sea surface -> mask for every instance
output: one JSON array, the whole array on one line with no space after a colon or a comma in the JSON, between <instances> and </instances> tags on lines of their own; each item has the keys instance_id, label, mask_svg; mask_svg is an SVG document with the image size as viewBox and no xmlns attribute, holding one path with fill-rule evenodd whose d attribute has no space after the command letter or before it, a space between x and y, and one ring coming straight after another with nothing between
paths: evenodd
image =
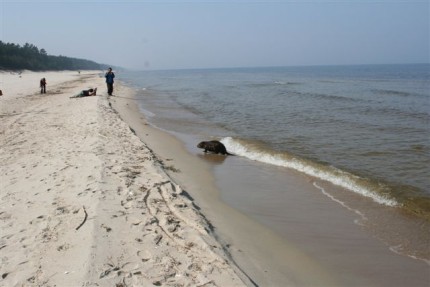
<instances>
[{"instance_id":1,"label":"sea surface","mask_svg":"<svg viewBox=\"0 0 430 287\"><path fill-rule=\"evenodd\" d=\"M142 110L153 124L166 130L195 136L204 139L220 139L231 153L271 165L289 168L334 184L384 205L403 208L421 217L430 218L430 64L411 64L407 65L376 65L211 69L132 72L123 73L122 78L137 89Z\"/></svg>"}]
</instances>

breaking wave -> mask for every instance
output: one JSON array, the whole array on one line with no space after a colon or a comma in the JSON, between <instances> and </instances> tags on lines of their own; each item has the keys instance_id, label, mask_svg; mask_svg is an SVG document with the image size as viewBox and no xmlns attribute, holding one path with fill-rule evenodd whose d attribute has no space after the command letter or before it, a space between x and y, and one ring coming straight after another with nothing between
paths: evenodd
<instances>
[{"instance_id":1,"label":"breaking wave","mask_svg":"<svg viewBox=\"0 0 430 287\"><path fill-rule=\"evenodd\" d=\"M282 167L290 168L308 175L331 183L361 195L367 197L380 204L388 206L399 206L398 202L390 197L387 193L387 187L383 185L375 183L369 180L341 170L333 166L329 166L304 159L298 157L284 152L276 152L246 141L229 137L224 137L221 141L226 147L228 151L237 155L242 156L255 161Z\"/></svg>"}]
</instances>

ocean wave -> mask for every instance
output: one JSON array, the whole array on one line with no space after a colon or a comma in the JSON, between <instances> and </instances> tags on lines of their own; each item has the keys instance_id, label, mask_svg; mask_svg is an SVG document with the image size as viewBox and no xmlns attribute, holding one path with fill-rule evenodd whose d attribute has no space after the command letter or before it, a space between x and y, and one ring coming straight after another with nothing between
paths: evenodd
<instances>
[{"instance_id":1,"label":"ocean wave","mask_svg":"<svg viewBox=\"0 0 430 287\"><path fill-rule=\"evenodd\" d=\"M367 197L380 204L388 206L399 206L397 201L382 193L384 186L376 186L370 181L339 169L332 166L328 166L283 153L270 151L260 147L255 146L247 142L229 137L224 137L221 141L226 147L229 152L242 156L255 161L282 167L290 168L308 175L331 183L361 195Z\"/></svg>"},{"instance_id":2,"label":"ocean wave","mask_svg":"<svg viewBox=\"0 0 430 287\"><path fill-rule=\"evenodd\" d=\"M302 83L297 82L293 82L279 81L275 81L274 84L279 85L299 85Z\"/></svg>"},{"instance_id":3,"label":"ocean wave","mask_svg":"<svg viewBox=\"0 0 430 287\"><path fill-rule=\"evenodd\" d=\"M352 97L329 94L301 92L294 92L298 95L304 97L309 97L327 101L347 102L353 103L357 103L365 101L365 100L358 98L354 98Z\"/></svg>"},{"instance_id":4,"label":"ocean wave","mask_svg":"<svg viewBox=\"0 0 430 287\"><path fill-rule=\"evenodd\" d=\"M275 82L270 82L254 83L248 84L247 87L254 88L267 88L279 86L289 86L298 85L302 84L298 82L280 81L273 81Z\"/></svg>"},{"instance_id":5,"label":"ocean wave","mask_svg":"<svg viewBox=\"0 0 430 287\"><path fill-rule=\"evenodd\" d=\"M375 93L381 95L393 96L408 97L413 96L417 96L416 94L407 92L393 90L375 89L373 90L371 90Z\"/></svg>"}]
</instances>

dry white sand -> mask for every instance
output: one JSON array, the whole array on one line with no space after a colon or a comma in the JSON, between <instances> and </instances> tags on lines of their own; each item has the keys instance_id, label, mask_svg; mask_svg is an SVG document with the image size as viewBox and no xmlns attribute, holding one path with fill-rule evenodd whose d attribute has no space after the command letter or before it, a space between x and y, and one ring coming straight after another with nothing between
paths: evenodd
<instances>
[{"instance_id":1,"label":"dry white sand","mask_svg":"<svg viewBox=\"0 0 430 287\"><path fill-rule=\"evenodd\" d=\"M241 286L249 283L237 267L231 263L222 246L212 235L211 226L189 196L164 173L161 164L151 151L130 129L110 106L106 96L104 80L97 72L88 73L66 72L35 73L25 72L21 75L2 73L0 87L4 94L0 98L0 230L0 286L159 286L164 285L187 286ZM89 87L98 87L98 96L70 99L70 97ZM39 94L39 81L44 76L47 80L47 94Z\"/></svg>"}]
</instances>

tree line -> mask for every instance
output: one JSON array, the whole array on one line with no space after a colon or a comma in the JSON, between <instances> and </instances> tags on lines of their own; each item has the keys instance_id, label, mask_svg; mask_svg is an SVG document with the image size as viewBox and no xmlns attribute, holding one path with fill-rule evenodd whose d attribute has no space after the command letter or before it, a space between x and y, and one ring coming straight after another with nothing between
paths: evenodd
<instances>
[{"instance_id":1,"label":"tree line","mask_svg":"<svg viewBox=\"0 0 430 287\"><path fill-rule=\"evenodd\" d=\"M34 45L27 43L22 46L18 44L0 42L0 70L30 70L34 71L57 70L93 70L106 69L108 65L99 64L89 60L74 58L63 56L56 56L48 55L45 49L40 49Z\"/></svg>"}]
</instances>

